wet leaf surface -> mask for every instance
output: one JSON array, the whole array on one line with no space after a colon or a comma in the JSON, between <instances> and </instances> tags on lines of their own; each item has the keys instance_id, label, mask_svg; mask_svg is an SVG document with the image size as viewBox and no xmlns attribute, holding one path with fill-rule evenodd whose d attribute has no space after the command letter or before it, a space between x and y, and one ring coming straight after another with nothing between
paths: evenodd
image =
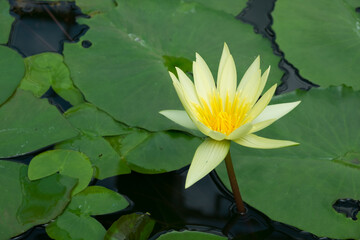
<instances>
[{"instance_id":1,"label":"wet leaf surface","mask_svg":"<svg viewBox=\"0 0 360 240\"><path fill-rule=\"evenodd\" d=\"M59 149L57 150L53 150L47 151L36 156L32 159L29 165L28 176L30 180L36 180L48 176L57 172L63 175L75 178L79 181L72 194L75 194L81 191L87 187L93 175L93 169L90 162L88 157L84 154L76 151L68 150L63 150Z\"/></svg>"},{"instance_id":2,"label":"wet leaf surface","mask_svg":"<svg viewBox=\"0 0 360 240\"><path fill-rule=\"evenodd\" d=\"M360 14L355 11L355 7L360 7L359 1L340 0L324 0L314 1L308 0L304 1L300 0L293 1L279 0L276 3L273 15L274 21L273 27L276 34L276 40L279 45L281 50L285 52L285 57L300 70L301 76L323 87L344 84L360 90L360 79L357 68L360 57Z\"/></svg>"},{"instance_id":3,"label":"wet leaf surface","mask_svg":"<svg viewBox=\"0 0 360 240\"><path fill-rule=\"evenodd\" d=\"M18 90L12 98L5 104L0 107L0 157L2 158L22 155L51 145L58 142L77 136L78 132L70 125L56 108L48 103L47 99L38 99L29 92Z\"/></svg>"},{"instance_id":4,"label":"wet leaf surface","mask_svg":"<svg viewBox=\"0 0 360 240\"><path fill-rule=\"evenodd\" d=\"M344 87L334 87L327 89L313 89L308 92L299 92L278 96L271 103L286 102L301 100L301 104L292 112L259 133L260 136L269 137L277 139L289 139L300 143L299 146L281 149L269 150L250 149L234 144L231 147L232 156L237 177L244 200L267 215L274 220L286 223L319 236L323 236L343 239L360 237L360 222L352 220L334 210L332 206L338 199L345 198L359 199L360 175L358 166L349 165L346 161L340 160L350 152L357 153L360 142L360 138L357 130L360 126L360 114L357 110L360 106L360 93ZM217 168L218 174L229 188L229 184L224 163Z\"/></svg>"},{"instance_id":5,"label":"wet leaf surface","mask_svg":"<svg viewBox=\"0 0 360 240\"><path fill-rule=\"evenodd\" d=\"M35 181L30 181L27 177L27 166L23 164L7 161L0 161L0 182L2 193L0 197L0 216L0 231L1 239L8 239L24 232L35 225L46 223L60 214L66 206L70 200L71 191L77 183L77 180L69 177L57 174Z\"/></svg>"},{"instance_id":6,"label":"wet leaf surface","mask_svg":"<svg viewBox=\"0 0 360 240\"><path fill-rule=\"evenodd\" d=\"M50 87L60 96L65 100L74 105L80 104L84 101L83 97L79 90L74 86L72 81L70 77L70 73L67 67L63 62L63 58L60 54L52 53L42 53L32 56L28 57L24 59L26 70L25 75L21 82L20 89L31 91L36 97L41 97Z\"/></svg>"},{"instance_id":7,"label":"wet leaf surface","mask_svg":"<svg viewBox=\"0 0 360 240\"><path fill-rule=\"evenodd\" d=\"M14 50L6 46L0 46L0 74L1 78L0 85L0 105L4 103L14 92L20 82L21 78L23 77L24 71L24 65L22 57ZM0 25L0 29L2 30L1 25ZM1 24L1 17L0 19L0 24ZM1 8L1 3L0 4L0 10ZM2 1L5 2L7 1Z\"/></svg>"}]
</instances>

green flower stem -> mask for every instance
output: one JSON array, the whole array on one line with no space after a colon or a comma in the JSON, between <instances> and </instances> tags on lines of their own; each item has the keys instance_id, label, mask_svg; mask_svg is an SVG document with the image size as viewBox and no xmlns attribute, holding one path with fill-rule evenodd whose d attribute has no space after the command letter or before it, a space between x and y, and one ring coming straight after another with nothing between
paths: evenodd
<instances>
[{"instance_id":1,"label":"green flower stem","mask_svg":"<svg viewBox=\"0 0 360 240\"><path fill-rule=\"evenodd\" d=\"M236 204L238 212L243 215L246 214L247 210L246 209L240 193L239 187L237 182L236 177L233 166L231 156L230 151L229 151L225 158L226 167L232 190Z\"/></svg>"}]
</instances>

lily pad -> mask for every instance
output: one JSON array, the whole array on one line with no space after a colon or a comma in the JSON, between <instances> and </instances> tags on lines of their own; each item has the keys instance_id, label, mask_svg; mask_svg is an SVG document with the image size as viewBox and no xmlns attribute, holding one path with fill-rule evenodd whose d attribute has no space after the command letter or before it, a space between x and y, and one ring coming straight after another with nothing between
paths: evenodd
<instances>
[{"instance_id":1,"label":"lily pad","mask_svg":"<svg viewBox=\"0 0 360 240\"><path fill-rule=\"evenodd\" d=\"M128 239L145 240L149 239L151 233L156 222L150 218L149 214L132 213L132 214L125 215L121 217L111 225L106 234L104 240L124 240Z\"/></svg>"},{"instance_id":2,"label":"lily pad","mask_svg":"<svg viewBox=\"0 0 360 240\"><path fill-rule=\"evenodd\" d=\"M16 156L31 152L48 146L77 136L78 132L70 125L56 108L55 106L50 105L46 99L39 99L35 97L29 92L18 90L12 98L5 104L0 107L0 158Z\"/></svg>"},{"instance_id":3,"label":"lily pad","mask_svg":"<svg viewBox=\"0 0 360 240\"><path fill-rule=\"evenodd\" d=\"M24 232L33 226L46 223L60 214L66 206L70 200L71 191L77 183L77 180L69 177L57 174L35 181L30 181L27 177L27 166L23 164L2 160L0 163L0 182L2 193L0 197L0 226L0 231L1 239L8 239Z\"/></svg>"},{"instance_id":4,"label":"lily pad","mask_svg":"<svg viewBox=\"0 0 360 240\"><path fill-rule=\"evenodd\" d=\"M109 136L123 134L128 132L128 128L121 124L117 122L110 116L106 113L96 108L95 106L88 103L85 103L71 108L63 114L70 122L74 126L83 132L91 135L100 136Z\"/></svg>"},{"instance_id":5,"label":"lily pad","mask_svg":"<svg viewBox=\"0 0 360 240\"><path fill-rule=\"evenodd\" d=\"M185 240L189 239L194 240L225 240L228 238L220 236L208 233L193 231L185 231L179 232L175 231L171 231L162 235L158 238L156 239L161 240Z\"/></svg>"},{"instance_id":6,"label":"lily pad","mask_svg":"<svg viewBox=\"0 0 360 240\"><path fill-rule=\"evenodd\" d=\"M360 7L359 1L340 0L320 0L316 1L308 0L297 0L293 1L279 0L276 3L273 15L274 21L273 27L276 34L276 40L287 59L299 69L302 76L323 87L344 84L354 87L356 90L360 89L360 77L357 70L358 63L360 60L360 14L355 11L355 7Z\"/></svg>"},{"instance_id":7,"label":"lily pad","mask_svg":"<svg viewBox=\"0 0 360 240\"><path fill-rule=\"evenodd\" d=\"M212 8L218 10L223 11L230 14L234 16L238 15L246 6L247 0L224 0L220 1L216 0L188 0L188 2L192 1L193 2L197 2L202 4L210 8Z\"/></svg>"},{"instance_id":8,"label":"lily pad","mask_svg":"<svg viewBox=\"0 0 360 240\"><path fill-rule=\"evenodd\" d=\"M209 65L215 76L219 62L223 43L227 42L229 46L237 64L238 76L242 75L257 55L261 54L263 70L269 65L273 66L269 84L279 81L282 74L276 66L280 58L273 54L269 41L254 33L252 27L237 20L229 14L208 8L192 2L151 0L147 1L131 1L119 0L117 6L111 6L111 1L95 0L90 4L86 1L77 1L77 5L85 12L90 12L92 17L88 19L81 19L81 23L89 25L90 29L81 39L91 41L92 45L88 48L84 48L81 43L75 44L65 44L64 54L65 62L70 68L71 76L88 101L112 115L115 119L132 127L139 127L153 131L173 129L184 129L158 114L159 110L170 109L182 109L168 73L168 66L165 65L164 56L188 59L190 61L194 60L195 52L199 52ZM99 11L95 11L97 4Z\"/></svg>"},{"instance_id":9,"label":"lily pad","mask_svg":"<svg viewBox=\"0 0 360 240\"><path fill-rule=\"evenodd\" d=\"M332 206L337 200L345 198L360 199L360 165L358 159L360 155L360 138L357 130L360 126L360 112L355 109L360 109L360 93L346 87L332 87L328 89L313 89L307 93L297 92L276 97L271 103L288 102L299 100L303 101L299 106L283 118L259 133L260 136L278 139L289 139L300 143L299 146L280 149L268 150L250 149L234 144L231 147L232 156L237 177L244 200L254 207L268 215L271 219L289 224L318 236L343 239L353 238L360 239L360 221L355 221L335 211ZM229 184L224 162L217 169L217 173L229 188Z\"/></svg>"},{"instance_id":10,"label":"lily pad","mask_svg":"<svg viewBox=\"0 0 360 240\"><path fill-rule=\"evenodd\" d=\"M113 147L124 158L131 169L137 172L148 174L161 173L176 170L187 165L191 162L194 153L196 149L201 142L200 138L194 137L183 133L175 132L160 132L152 133L142 130L134 129L132 133L115 137L109 137L107 139Z\"/></svg>"},{"instance_id":11,"label":"lily pad","mask_svg":"<svg viewBox=\"0 0 360 240\"><path fill-rule=\"evenodd\" d=\"M0 44L6 44L8 41L9 36L11 28L12 23L14 20L14 19L10 14L10 6L8 1L0 1L0 28L2 32L2 33L0 36Z\"/></svg>"},{"instance_id":12,"label":"lily pad","mask_svg":"<svg viewBox=\"0 0 360 240\"><path fill-rule=\"evenodd\" d=\"M76 105L80 103L84 102L83 96L78 89L74 86L70 76L69 70L63 61L63 56L59 54L47 52L31 56L24 59L25 64L26 68L26 72L24 78L22 79L20 87L21 89L31 91L36 97L40 97L51 87L59 95L73 105Z\"/></svg>"},{"instance_id":13,"label":"lily pad","mask_svg":"<svg viewBox=\"0 0 360 240\"><path fill-rule=\"evenodd\" d=\"M76 151L68 150L50 150L52 151L47 151L36 156L30 161L28 172L28 176L30 180L34 180L42 178L58 172L65 176L69 176L75 178L79 180L78 184L74 190L73 195L79 192L87 187L93 175L93 170L90 162L88 158L85 154Z\"/></svg>"},{"instance_id":14,"label":"lily pad","mask_svg":"<svg viewBox=\"0 0 360 240\"><path fill-rule=\"evenodd\" d=\"M13 93L19 84L21 79L24 74L24 65L22 57L14 50L8 47L0 45L0 74L1 78L0 85L0 105L4 103ZM1 1L0 6L0 11L2 10L1 6L3 3L8 1ZM2 22L0 17L0 29L4 30L1 27Z\"/></svg>"},{"instance_id":15,"label":"lily pad","mask_svg":"<svg viewBox=\"0 0 360 240\"><path fill-rule=\"evenodd\" d=\"M97 136L93 136L84 134L76 138L65 141L60 143L55 146L56 149L65 149L78 151L83 153L88 156L92 164L95 168L94 177L98 179L103 179L114 176L122 174L127 174L131 172L131 171L126 162L112 147L103 137Z\"/></svg>"},{"instance_id":16,"label":"lily pad","mask_svg":"<svg viewBox=\"0 0 360 240\"><path fill-rule=\"evenodd\" d=\"M105 228L96 220L89 215L97 215L110 213L121 210L127 207L129 204L126 199L119 194L103 187L97 186L92 186L87 188L83 191L75 195L65 212L61 215L53 222L46 227L46 231L51 238L58 240L71 240L75 239L82 240L103 240L106 233Z\"/></svg>"}]
</instances>

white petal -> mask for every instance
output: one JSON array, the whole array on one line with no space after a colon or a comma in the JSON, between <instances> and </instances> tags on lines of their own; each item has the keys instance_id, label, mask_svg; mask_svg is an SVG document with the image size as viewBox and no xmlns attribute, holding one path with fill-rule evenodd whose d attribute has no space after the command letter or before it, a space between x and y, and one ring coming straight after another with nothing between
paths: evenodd
<instances>
[{"instance_id":1,"label":"white petal","mask_svg":"<svg viewBox=\"0 0 360 240\"><path fill-rule=\"evenodd\" d=\"M224 134L223 133L211 130L207 135L211 138L217 141L221 141L225 139L227 136Z\"/></svg>"},{"instance_id":2,"label":"white petal","mask_svg":"<svg viewBox=\"0 0 360 240\"><path fill-rule=\"evenodd\" d=\"M254 124L253 127L249 133L254 133L263 129L267 127L276 121L278 119L270 119L265 121L259 122ZM254 123L254 122L255 121L251 122Z\"/></svg>"},{"instance_id":3,"label":"white petal","mask_svg":"<svg viewBox=\"0 0 360 240\"><path fill-rule=\"evenodd\" d=\"M260 56L258 56L250 66L245 73L242 78L240 82L238 87L238 91L239 91L245 87L251 79L251 75L252 77L256 71L257 72L260 68Z\"/></svg>"},{"instance_id":4,"label":"white petal","mask_svg":"<svg viewBox=\"0 0 360 240\"><path fill-rule=\"evenodd\" d=\"M224 47L222 53L219 65L217 79L219 81L221 75L224 68L225 64L226 61L228 56L230 56L230 52L228 47L226 43L224 43Z\"/></svg>"},{"instance_id":5,"label":"white petal","mask_svg":"<svg viewBox=\"0 0 360 240\"><path fill-rule=\"evenodd\" d=\"M185 185L185 189L189 187L201 179L209 173L219 165L224 159L229 151L230 145L230 141L216 141L208 138L198 147L196 151L188 172Z\"/></svg>"},{"instance_id":6,"label":"white petal","mask_svg":"<svg viewBox=\"0 0 360 240\"><path fill-rule=\"evenodd\" d=\"M177 74L179 78L179 80L182 86L184 92L186 93L190 100L191 101L194 103L199 104L199 102L195 88L194 84L193 83L182 70L176 67Z\"/></svg>"},{"instance_id":7,"label":"white petal","mask_svg":"<svg viewBox=\"0 0 360 240\"><path fill-rule=\"evenodd\" d=\"M209 98L212 93L213 93L215 89L215 85L213 77L207 65L200 55L196 53L196 62L193 62L193 66L194 80L196 91L200 101L201 97L202 98L206 101L209 106L210 106L210 102Z\"/></svg>"},{"instance_id":8,"label":"white petal","mask_svg":"<svg viewBox=\"0 0 360 240\"><path fill-rule=\"evenodd\" d=\"M250 121L251 121L255 119L265 108L269 103L271 99L275 92L276 88L277 85L275 83L259 100L248 113L247 119L245 120Z\"/></svg>"},{"instance_id":9,"label":"white petal","mask_svg":"<svg viewBox=\"0 0 360 240\"><path fill-rule=\"evenodd\" d=\"M246 147L252 148L265 149L271 149L292 146L300 144L295 142L284 140L279 140L264 138L253 134L249 134L244 137L233 141L237 143Z\"/></svg>"},{"instance_id":10,"label":"white petal","mask_svg":"<svg viewBox=\"0 0 360 240\"><path fill-rule=\"evenodd\" d=\"M249 133L252 129L253 127L251 123L246 123L235 130L228 136L225 138L229 140L238 139L244 136Z\"/></svg>"},{"instance_id":11,"label":"white petal","mask_svg":"<svg viewBox=\"0 0 360 240\"><path fill-rule=\"evenodd\" d=\"M188 115L186 111L178 110L162 110L164 111L160 111L159 113L171 120L180 125L186 128L192 129L194 130L198 130L198 129Z\"/></svg>"},{"instance_id":12,"label":"white petal","mask_svg":"<svg viewBox=\"0 0 360 240\"><path fill-rule=\"evenodd\" d=\"M295 108L300 102L301 101L295 101L297 102L284 103L276 104L267 106L252 122L254 124L269 120L269 119L273 119L277 120L285 115Z\"/></svg>"},{"instance_id":13,"label":"white petal","mask_svg":"<svg viewBox=\"0 0 360 240\"><path fill-rule=\"evenodd\" d=\"M191 119L193 120L197 119L195 117L195 112L194 108L189 101L188 98L184 92L182 88L182 86L173 73L169 72L170 75L173 81L173 84L179 98L185 110L188 114Z\"/></svg>"},{"instance_id":14,"label":"white petal","mask_svg":"<svg viewBox=\"0 0 360 240\"><path fill-rule=\"evenodd\" d=\"M257 100L255 100L256 102L259 98L264 89L265 86L270 72L270 65L267 70L262 74L260 82L258 88L258 92L255 94L255 98L253 98Z\"/></svg>"},{"instance_id":15,"label":"white petal","mask_svg":"<svg viewBox=\"0 0 360 240\"><path fill-rule=\"evenodd\" d=\"M224 100L224 104L225 104L225 100L228 95L229 99L232 103L236 92L236 85L237 77L236 68L233 57L229 55L226 60L222 73L217 83L217 87L219 91L220 95L220 97Z\"/></svg>"}]
</instances>

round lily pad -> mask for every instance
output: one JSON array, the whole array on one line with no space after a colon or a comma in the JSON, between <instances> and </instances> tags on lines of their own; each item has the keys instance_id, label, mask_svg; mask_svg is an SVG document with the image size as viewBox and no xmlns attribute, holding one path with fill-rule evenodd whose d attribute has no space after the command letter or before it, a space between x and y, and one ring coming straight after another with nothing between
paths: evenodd
<instances>
[{"instance_id":1,"label":"round lily pad","mask_svg":"<svg viewBox=\"0 0 360 240\"><path fill-rule=\"evenodd\" d=\"M23 164L2 160L0 163L0 183L2 193L0 197L0 226L0 233L1 239L9 239L24 232L34 226L46 223L53 219L61 213L69 202L71 198L71 191L77 183L77 180L69 177L57 174L31 182L27 177L27 166Z\"/></svg>"},{"instance_id":2,"label":"round lily pad","mask_svg":"<svg viewBox=\"0 0 360 240\"><path fill-rule=\"evenodd\" d=\"M156 239L161 240L185 240L189 239L196 240L225 240L228 238L220 236L208 233L203 232L191 231L185 231L179 232L175 231L171 231L162 235L158 238Z\"/></svg>"},{"instance_id":3,"label":"round lily pad","mask_svg":"<svg viewBox=\"0 0 360 240\"><path fill-rule=\"evenodd\" d=\"M68 150L50 150L52 151L47 151L38 155L31 160L28 171L28 176L30 180L34 180L42 178L58 172L64 175L79 179L78 184L74 190L73 195L77 193L86 188L90 181L93 175L93 171L91 163L86 155L82 153L76 151Z\"/></svg>"},{"instance_id":4,"label":"round lily pad","mask_svg":"<svg viewBox=\"0 0 360 240\"><path fill-rule=\"evenodd\" d=\"M32 93L20 90L17 90L14 96L5 104L0 107L0 157L3 158L21 155L27 153L43 148L58 142L72 138L78 135L78 131L71 126L56 108L55 106L50 105L46 99L39 99L34 97Z\"/></svg>"},{"instance_id":5,"label":"round lily pad","mask_svg":"<svg viewBox=\"0 0 360 240\"><path fill-rule=\"evenodd\" d=\"M360 89L360 77L357 70L360 59L360 14L355 11L355 7L360 7L360 2L352 0L319 0L315 1L309 0L296 0L292 1L280 0L275 3L275 9L273 15L274 22L273 27L276 34L276 40L287 59L298 68L301 75L313 82L323 87L344 84L354 87L356 90Z\"/></svg>"},{"instance_id":6,"label":"round lily pad","mask_svg":"<svg viewBox=\"0 0 360 240\"><path fill-rule=\"evenodd\" d=\"M0 46L0 74L1 78L0 85L0 105L2 104L12 95L19 84L24 74L25 69L23 60L21 56L14 50L6 46ZM1 6L3 2L8 2L6 1L1 1L0 6L0 11L2 10ZM2 22L0 17L0 29L2 29L1 26Z\"/></svg>"},{"instance_id":7,"label":"round lily pad","mask_svg":"<svg viewBox=\"0 0 360 240\"><path fill-rule=\"evenodd\" d=\"M9 36L11 28L11 25L14 20L14 19L10 14L10 6L8 1L0 1L0 28L2 32L0 36L0 44L6 44L8 41Z\"/></svg>"},{"instance_id":8,"label":"round lily pad","mask_svg":"<svg viewBox=\"0 0 360 240\"><path fill-rule=\"evenodd\" d=\"M272 125L259 132L260 136L278 139L288 139L300 143L300 146L279 149L267 150L252 149L243 147L234 143L231 147L231 152L238 181L244 200L254 207L268 215L271 219L289 224L318 236L343 239L351 238L360 239L360 220L355 221L334 210L332 206L338 199L351 198L356 200L360 199L360 147L360 139L358 131L360 127L360 112L355 109L360 109L360 93L346 87L333 87L326 89L313 89L308 92L299 92L278 96L273 99L272 103L287 102L301 100L300 105L290 113ZM229 187L228 178L224 162L217 168L217 172L225 184Z\"/></svg>"},{"instance_id":9,"label":"round lily pad","mask_svg":"<svg viewBox=\"0 0 360 240\"><path fill-rule=\"evenodd\" d=\"M279 81L282 74L277 65L279 58L273 54L269 41L254 33L252 27L237 20L229 14L186 1L162 1L158 0L142 1L129 1L119 0L117 6L111 6L110 1L94 0L89 5L88 1L77 1L78 6L91 15L91 19L82 19L81 23L89 25L90 29L81 39L93 43L89 48L84 48L81 43L75 44L65 44L64 53L65 62L70 68L71 76L75 83L84 94L87 100L114 117L118 121L123 122L132 127L141 127L151 131L174 129L184 129L161 116L158 112L165 109L182 109L168 73L167 58L185 59L190 62L195 59L195 52L199 53L207 62L214 75L216 75L222 49L224 42L228 44L235 59L239 78L243 75L245 71L256 57L260 54L262 58L262 69L273 66L269 84ZM95 11L97 4L99 11Z\"/></svg>"}]
</instances>

